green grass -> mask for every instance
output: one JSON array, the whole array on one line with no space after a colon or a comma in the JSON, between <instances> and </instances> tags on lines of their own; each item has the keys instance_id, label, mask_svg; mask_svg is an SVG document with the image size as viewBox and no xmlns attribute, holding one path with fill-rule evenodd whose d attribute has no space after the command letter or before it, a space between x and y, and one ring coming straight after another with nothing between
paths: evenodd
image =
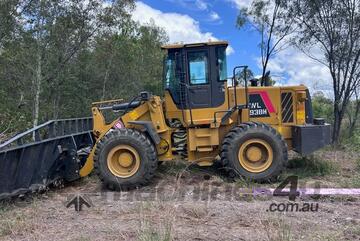
<instances>
[{"instance_id":1,"label":"green grass","mask_svg":"<svg viewBox=\"0 0 360 241\"><path fill-rule=\"evenodd\" d=\"M291 225L285 221L283 217L280 217L276 218L270 218L266 220L262 220L261 223L263 225L264 229L266 232L267 240L270 241L289 241L293 240L292 235Z\"/></svg>"},{"instance_id":2,"label":"green grass","mask_svg":"<svg viewBox=\"0 0 360 241\"><path fill-rule=\"evenodd\" d=\"M349 227L347 231L353 236L356 237L360 238L360 226L358 225L354 226Z\"/></svg>"},{"instance_id":3,"label":"green grass","mask_svg":"<svg viewBox=\"0 0 360 241\"><path fill-rule=\"evenodd\" d=\"M356 170L359 171L360 171L360 159L357 159L356 162Z\"/></svg>"},{"instance_id":4,"label":"green grass","mask_svg":"<svg viewBox=\"0 0 360 241\"><path fill-rule=\"evenodd\" d=\"M0 201L0 221L2 216L3 217L6 216L9 211L10 211L15 207L14 204L9 201Z\"/></svg>"},{"instance_id":5,"label":"green grass","mask_svg":"<svg viewBox=\"0 0 360 241\"><path fill-rule=\"evenodd\" d=\"M27 226L24 217L18 214L14 215L10 215L2 214L4 215L0 215L0 237L4 237L12 234L22 232L23 229L26 229Z\"/></svg>"},{"instance_id":6,"label":"green grass","mask_svg":"<svg viewBox=\"0 0 360 241\"><path fill-rule=\"evenodd\" d=\"M357 129L353 135L349 138L346 134L345 137L343 134L343 137L341 141L342 146L346 151L357 152L359 152L358 151L360 147L360 129Z\"/></svg>"},{"instance_id":7,"label":"green grass","mask_svg":"<svg viewBox=\"0 0 360 241\"><path fill-rule=\"evenodd\" d=\"M278 225L279 229L278 230L276 239L273 240L276 241L274 240L280 241L288 241L292 240L292 235L291 226L284 221L280 221L279 226Z\"/></svg>"},{"instance_id":8,"label":"green grass","mask_svg":"<svg viewBox=\"0 0 360 241\"><path fill-rule=\"evenodd\" d=\"M141 228L138 232L137 239L140 241L171 241L172 239L172 225L169 223L165 223L165 225L161 225L160 227L156 227L156 228L149 223L151 222L142 222Z\"/></svg>"},{"instance_id":9,"label":"green grass","mask_svg":"<svg viewBox=\"0 0 360 241\"><path fill-rule=\"evenodd\" d=\"M19 210L24 206L29 206L36 214L36 209L40 208L38 200L36 196L29 200L21 201L17 200L15 201L0 201L0 240L2 236L3 237L14 234L17 235L22 235L28 231L33 229L34 223L26 221L27 217Z\"/></svg>"},{"instance_id":10,"label":"green grass","mask_svg":"<svg viewBox=\"0 0 360 241\"><path fill-rule=\"evenodd\" d=\"M255 182L255 181L248 178L247 178L240 176L238 177L236 177L235 182L236 185L241 188L249 188L258 187L262 185L261 183Z\"/></svg>"},{"instance_id":11,"label":"green grass","mask_svg":"<svg viewBox=\"0 0 360 241\"><path fill-rule=\"evenodd\" d=\"M184 171L187 167L186 163L182 161L173 161L169 162L166 162L159 166L159 172L164 174L172 176L176 176L180 173Z\"/></svg>"},{"instance_id":12,"label":"green grass","mask_svg":"<svg viewBox=\"0 0 360 241\"><path fill-rule=\"evenodd\" d=\"M194 177L198 177L197 178L202 176L205 180L209 180L209 179L213 180L216 179L220 181L226 181L228 177L223 175L223 173L216 166L202 167L198 166L194 163L192 164L188 162L182 161L175 161L171 162L166 162L159 166L159 170L158 168L159 173L165 176L175 177L179 179L179 178L183 178L185 176L190 178Z\"/></svg>"},{"instance_id":13,"label":"green grass","mask_svg":"<svg viewBox=\"0 0 360 241\"><path fill-rule=\"evenodd\" d=\"M291 160L289 160L289 162L286 175L288 176L290 174L298 176L301 178L311 177L316 176L324 176L332 174L338 171L339 171L339 166L333 162L321 159L318 158L313 156L308 156L310 157L303 157L295 158Z\"/></svg>"},{"instance_id":14,"label":"green grass","mask_svg":"<svg viewBox=\"0 0 360 241\"><path fill-rule=\"evenodd\" d=\"M348 178L341 180L341 183L343 187L350 188L360 188L360 174L354 174L354 175L349 178Z\"/></svg>"}]
</instances>

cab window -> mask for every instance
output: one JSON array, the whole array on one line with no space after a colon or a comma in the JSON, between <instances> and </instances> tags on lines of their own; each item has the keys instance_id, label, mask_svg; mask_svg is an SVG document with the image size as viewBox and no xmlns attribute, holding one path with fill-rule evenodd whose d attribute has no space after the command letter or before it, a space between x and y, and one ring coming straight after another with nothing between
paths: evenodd
<instances>
[{"instance_id":1,"label":"cab window","mask_svg":"<svg viewBox=\"0 0 360 241\"><path fill-rule=\"evenodd\" d=\"M166 88L170 88L170 86L176 82L175 75L175 63L174 54L169 54L167 58L166 60L165 58L165 84Z\"/></svg>"},{"instance_id":2,"label":"cab window","mask_svg":"<svg viewBox=\"0 0 360 241\"><path fill-rule=\"evenodd\" d=\"M218 47L217 50L217 62L219 78L219 81L226 81L228 77L227 74L227 60L226 51L226 47Z\"/></svg>"},{"instance_id":3,"label":"cab window","mask_svg":"<svg viewBox=\"0 0 360 241\"><path fill-rule=\"evenodd\" d=\"M191 85L209 84L208 69L208 56L207 51L196 51L188 53L189 72L190 82Z\"/></svg>"},{"instance_id":4,"label":"cab window","mask_svg":"<svg viewBox=\"0 0 360 241\"><path fill-rule=\"evenodd\" d=\"M169 53L167 57L164 62L164 69L165 89L169 90L171 95L172 95L174 102L177 103L179 102L179 79L176 75L176 66L175 53Z\"/></svg>"}]
</instances>

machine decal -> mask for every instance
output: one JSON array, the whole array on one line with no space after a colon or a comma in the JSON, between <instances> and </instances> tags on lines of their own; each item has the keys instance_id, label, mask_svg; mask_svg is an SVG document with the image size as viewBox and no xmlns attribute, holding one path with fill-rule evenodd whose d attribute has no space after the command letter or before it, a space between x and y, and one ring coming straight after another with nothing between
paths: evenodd
<instances>
[{"instance_id":1,"label":"machine decal","mask_svg":"<svg viewBox=\"0 0 360 241\"><path fill-rule=\"evenodd\" d=\"M274 113L275 109L266 91L260 91L258 92L253 92L249 93L249 99L250 117L256 117L254 118L263 117L269 117L270 113Z\"/></svg>"},{"instance_id":2,"label":"machine decal","mask_svg":"<svg viewBox=\"0 0 360 241\"><path fill-rule=\"evenodd\" d=\"M137 120L139 116L139 114L134 110L130 112L129 115L132 120Z\"/></svg>"}]
</instances>

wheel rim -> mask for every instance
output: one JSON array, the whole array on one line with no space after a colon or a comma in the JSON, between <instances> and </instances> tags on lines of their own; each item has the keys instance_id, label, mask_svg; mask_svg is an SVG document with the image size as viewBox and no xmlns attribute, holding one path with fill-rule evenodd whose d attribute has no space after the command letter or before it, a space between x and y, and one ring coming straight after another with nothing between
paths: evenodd
<instances>
[{"instance_id":1,"label":"wheel rim","mask_svg":"<svg viewBox=\"0 0 360 241\"><path fill-rule=\"evenodd\" d=\"M266 141L259 139L251 139L242 144L239 150L238 155L239 161L241 166L246 170L253 173L259 173L264 171L268 169L271 165L273 161L273 151L270 145Z\"/></svg>"},{"instance_id":2,"label":"wheel rim","mask_svg":"<svg viewBox=\"0 0 360 241\"><path fill-rule=\"evenodd\" d=\"M109 153L107 159L107 164L109 169L112 174L118 177L125 178L133 176L138 170L140 166L140 158L138 152L132 147L128 145L121 145L114 147Z\"/></svg>"}]
</instances>

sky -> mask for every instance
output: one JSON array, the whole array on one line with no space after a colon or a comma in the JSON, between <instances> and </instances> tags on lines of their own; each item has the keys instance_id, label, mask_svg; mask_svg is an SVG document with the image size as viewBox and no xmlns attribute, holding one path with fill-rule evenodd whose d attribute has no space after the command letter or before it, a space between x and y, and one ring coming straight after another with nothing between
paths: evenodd
<instances>
[{"instance_id":1,"label":"sky","mask_svg":"<svg viewBox=\"0 0 360 241\"><path fill-rule=\"evenodd\" d=\"M136 2L136 8L133 13L133 19L141 24L146 24L152 21L157 25L165 30L169 38L169 43L189 43L202 42L212 40L227 40L230 44L227 51L228 57L228 74L232 73L233 66L242 65L248 65L255 75L261 75L260 53L259 44L260 37L257 32L248 28L239 30L236 26L236 19L240 8L246 6L250 6L251 0L142 0ZM304 84L309 87L312 92L317 91L322 91L327 96L331 97L331 79L327 67L311 59L295 48L290 47L282 51L269 61L268 69L271 71L271 76L276 80L278 85L295 85Z\"/></svg>"}]
</instances>

